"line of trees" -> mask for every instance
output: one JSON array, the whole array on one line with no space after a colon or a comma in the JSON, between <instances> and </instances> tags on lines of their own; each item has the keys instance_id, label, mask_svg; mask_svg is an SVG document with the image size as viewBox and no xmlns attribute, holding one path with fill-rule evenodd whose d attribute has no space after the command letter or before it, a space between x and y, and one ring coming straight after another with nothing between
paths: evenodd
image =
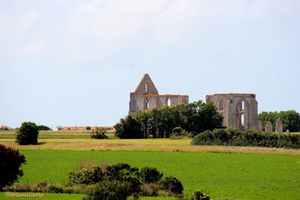
<instances>
[{"instance_id":1,"label":"line of trees","mask_svg":"<svg viewBox=\"0 0 300 200\"><path fill-rule=\"evenodd\" d=\"M276 118L282 120L283 127L283 131L287 131L287 130L291 132L300 132L300 114L294 110L287 110L289 111L271 112L263 112L259 114L259 120L261 121L263 126L264 126L266 122L270 121L273 125L273 130L275 127Z\"/></svg>"},{"instance_id":2,"label":"line of trees","mask_svg":"<svg viewBox=\"0 0 300 200\"><path fill-rule=\"evenodd\" d=\"M217 111L216 107L211 102L207 103L200 101L194 101L196 102L185 104L181 104L174 106L169 107L169 106L155 108L150 110L140 111L131 116L127 116L121 119L114 127L116 130L116 136L120 138L169 138L174 128L179 127L188 132L195 135L206 130L212 130L216 128L220 128L222 126L223 118Z\"/></svg>"}]
</instances>

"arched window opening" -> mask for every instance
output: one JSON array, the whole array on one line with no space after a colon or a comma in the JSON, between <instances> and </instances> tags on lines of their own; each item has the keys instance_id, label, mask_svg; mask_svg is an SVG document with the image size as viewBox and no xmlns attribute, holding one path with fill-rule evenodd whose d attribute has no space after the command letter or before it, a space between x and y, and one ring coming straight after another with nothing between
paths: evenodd
<instances>
[{"instance_id":1,"label":"arched window opening","mask_svg":"<svg viewBox=\"0 0 300 200\"><path fill-rule=\"evenodd\" d=\"M171 100L168 96L167 100L167 104L166 102L167 106L171 106Z\"/></svg>"},{"instance_id":2,"label":"arched window opening","mask_svg":"<svg viewBox=\"0 0 300 200\"><path fill-rule=\"evenodd\" d=\"M245 127L245 117L243 113L241 115L241 128L244 129Z\"/></svg>"},{"instance_id":3,"label":"arched window opening","mask_svg":"<svg viewBox=\"0 0 300 200\"><path fill-rule=\"evenodd\" d=\"M144 104L144 109L147 110L150 108L150 103L148 99L146 97Z\"/></svg>"},{"instance_id":4,"label":"arched window opening","mask_svg":"<svg viewBox=\"0 0 300 200\"><path fill-rule=\"evenodd\" d=\"M224 109L224 103L222 98L219 103L219 111L223 111Z\"/></svg>"},{"instance_id":5,"label":"arched window opening","mask_svg":"<svg viewBox=\"0 0 300 200\"><path fill-rule=\"evenodd\" d=\"M245 101L242 101L242 106L241 104L242 110L243 112L245 109Z\"/></svg>"},{"instance_id":6,"label":"arched window opening","mask_svg":"<svg viewBox=\"0 0 300 200\"><path fill-rule=\"evenodd\" d=\"M148 91L148 85L149 84L145 83L145 92L147 95Z\"/></svg>"}]
</instances>

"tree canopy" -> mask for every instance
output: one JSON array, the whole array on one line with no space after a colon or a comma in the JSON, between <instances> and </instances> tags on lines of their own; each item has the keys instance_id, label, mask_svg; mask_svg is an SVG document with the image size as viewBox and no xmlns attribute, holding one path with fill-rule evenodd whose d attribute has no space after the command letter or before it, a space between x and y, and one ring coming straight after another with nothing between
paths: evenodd
<instances>
[{"instance_id":1,"label":"tree canopy","mask_svg":"<svg viewBox=\"0 0 300 200\"><path fill-rule=\"evenodd\" d=\"M114 127L116 130L116 136L123 138L168 138L172 132L175 127L181 127L182 129L195 135L206 130L211 130L222 126L223 118L217 111L216 107L211 103L205 103L201 101L196 101L192 103L181 104L174 106L169 106L159 107L149 110L142 111L138 112L131 116L126 117L121 119Z\"/></svg>"},{"instance_id":2,"label":"tree canopy","mask_svg":"<svg viewBox=\"0 0 300 200\"><path fill-rule=\"evenodd\" d=\"M278 119L282 120L283 128L284 131L290 130L288 131L293 132L299 132L300 130L300 117L299 113L294 110L287 110L289 111L271 112L263 112L259 114L259 119L262 123L264 126L266 122L269 121L273 124L273 127L275 127L275 123L276 119Z\"/></svg>"}]
</instances>

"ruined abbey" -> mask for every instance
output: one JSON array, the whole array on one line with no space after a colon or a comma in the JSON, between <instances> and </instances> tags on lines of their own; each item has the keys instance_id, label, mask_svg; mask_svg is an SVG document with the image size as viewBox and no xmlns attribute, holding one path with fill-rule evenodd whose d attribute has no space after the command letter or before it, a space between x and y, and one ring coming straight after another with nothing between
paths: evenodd
<instances>
[{"instance_id":1,"label":"ruined abbey","mask_svg":"<svg viewBox=\"0 0 300 200\"><path fill-rule=\"evenodd\" d=\"M206 96L206 102L213 102L219 112L224 118L223 125L228 128L237 129L251 129L258 130L259 126L258 115L258 105L255 94L237 93L228 93L224 94L215 94ZM175 105L181 103L188 103L190 98L186 95L171 95L173 94L160 95L149 75L145 74L134 92L130 93L129 114L132 114L139 111L161 106L170 106Z\"/></svg>"},{"instance_id":2,"label":"ruined abbey","mask_svg":"<svg viewBox=\"0 0 300 200\"><path fill-rule=\"evenodd\" d=\"M170 106L175 105L181 103L188 103L190 98L186 95L179 95L169 94L159 95L158 91L153 82L148 74L145 74L136 89L135 92L131 93L130 92L129 114L130 114L143 110L145 110L161 106Z\"/></svg>"}]
</instances>

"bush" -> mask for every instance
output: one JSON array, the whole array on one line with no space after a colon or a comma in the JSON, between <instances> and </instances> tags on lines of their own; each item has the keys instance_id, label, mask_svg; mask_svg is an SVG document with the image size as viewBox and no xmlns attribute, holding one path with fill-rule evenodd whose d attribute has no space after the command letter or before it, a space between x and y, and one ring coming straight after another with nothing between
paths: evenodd
<instances>
[{"instance_id":1,"label":"bush","mask_svg":"<svg viewBox=\"0 0 300 200\"><path fill-rule=\"evenodd\" d=\"M20 169L21 165L25 163L25 158L24 156L20 154L18 150L15 150L9 147L5 147L5 146L0 144L0 189L1 191L3 187L7 185L8 186L12 184L16 181L17 181L19 177L23 175L23 171Z\"/></svg>"},{"instance_id":2,"label":"bush","mask_svg":"<svg viewBox=\"0 0 300 200\"><path fill-rule=\"evenodd\" d=\"M145 167L141 169L140 175L142 182L147 183L154 183L159 182L163 175L163 174L159 172L156 168L149 167Z\"/></svg>"},{"instance_id":3,"label":"bush","mask_svg":"<svg viewBox=\"0 0 300 200\"><path fill-rule=\"evenodd\" d=\"M159 193L160 188L159 184L155 183L149 183L147 184L145 183L141 185L140 190L140 195L143 196L158 196L158 191Z\"/></svg>"},{"instance_id":4,"label":"bush","mask_svg":"<svg viewBox=\"0 0 300 200\"><path fill-rule=\"evenodd\" d=\"M69 173L68 181L68 185L85 184L87 185L99 183L103 178L103 173L100 167L92 167L90 168L83 168L78 172L73 172Z\"/></svg>"},{"instance_id":5,"label":"bush","mask_svg":"<svg viewBox=\"0 0 300 200\"><path fill-rule=\"evenodd\" d=\"M171 139L178 139L185 138L189 138L193 137L193 134L189 133L181 128L182 127L176 127L172 130L172 134L170 136Z\"/></svg>"},{"instance_id":6,"label":"bush","mask_svg":"<svg viewBox=\"0 0 300 200\"><path fill-rule=\"evenodd\" d=\"M29 122L23 122L21 126L17 131L16 136L16 142L21 145L36 144L38 143L38 135L39 133L38 128L35 123Z\"/></svg>"},{"instance_id":7,"label":"bush","mask_svg":"<svg viewBox=\"0 0 300 200\"><path fill-rule=\"evenodd\" d=\"M49 187L47 192L50 193L63 193L64 192L63 188L56 186L53 185L49 186Z\"/></svg>"},{"instance_id":8,"label":"bush","mask_svg":"<svg viewBox=\"0 0 300 200\"><path fill-rule=\"evenodd\" d=\"M133 167L133 168L129 165L128 164L120 163L121 164L111 165L113 166L108 166L105 173L106 179L107 180L114 180L128 183L129 187L129 192L134 193L139 191L139 187L141 183L140 180L140 176L138 168Z\"/></svg>"},{"instance_id":9,"label":"bush","mask_svg":"<svg viewBox=\"0 0 300 200\"><path fill-rule=\"evenodd\" d=\"M199 191L195 191L197 192L194 192L192 198L189 200L210 200L210 197L207 195Z\"/></svg>"},{"instance_id":10,"label":"bush","mask_svg":"<svg viewBox=\"0 0 300 200\"><path fill-rule=\"evenodd\" d=\"M139 195L150 196L156 196L163 193L165 195L178 195L182 194L183 188L182 184L174 177L167 177L160 181L163 175L155 168L149 167L145 167L140 170L135 167L131 167L129 164L121 163L109 166L105 165L101 168L93 165L91 162L88 162L81 166L81 170L78 172L74 172L70 173L66 188L64 188L64 192L70 193L81 190L81 194L88 192L89 194L86 200L95 199L126 199L126 197L132 195L137 198ZM120 194L118 193L124 193L124 196Z\"/></svg>"},{"instance_id":11,"label":"bush","mask_svg":"<svg viewBox=\"0 0 300 200\"><path fill-rule=\"evenodd\" d=\"M92 131L91 138L94 139L107 139L108 137L106 136L107 130L103 128L96 128L96 130L94 131Z\"/></svg>"},{"instance_id":12,"label":"bush","mask_svg":"<svg viewBox=\"0 0 300 200\"><path fill-rule=\"evenodd\" d=\"M244 131L227 129L216 129L212 131L205 131L195 136L192 141L192 145L220 145L243 146L253 146L266 147L289 148L293 148L297 149L300 148L300 135L270 133L248 130Z\"/></svg>"},{"instance_id":13,"label":"bush","mask_svg":"<svg viewBox=\"0 0 300 200\"><path fill-rule=\"evenodd\" d=\"M173 177L165 177L160 183L162 189L167 191L176 195L182 194L183 190L183 186L182 184L177 178Z\"/></svg>"},{"instance_id":14,"label":"bush","mask_svg":"<svg viewBox=\"0 0 300 200\"><path fill-rule=\"evenodd\" d=\"M126 200L128 196L132 195L130 192L130 186L128 183L124 182L119 182L115 180L111 180L113 181L106 181L102 182L95 187L96 188L89 192L88 196L83 199L85 200Z\"/></svg>"}]
</instances>

